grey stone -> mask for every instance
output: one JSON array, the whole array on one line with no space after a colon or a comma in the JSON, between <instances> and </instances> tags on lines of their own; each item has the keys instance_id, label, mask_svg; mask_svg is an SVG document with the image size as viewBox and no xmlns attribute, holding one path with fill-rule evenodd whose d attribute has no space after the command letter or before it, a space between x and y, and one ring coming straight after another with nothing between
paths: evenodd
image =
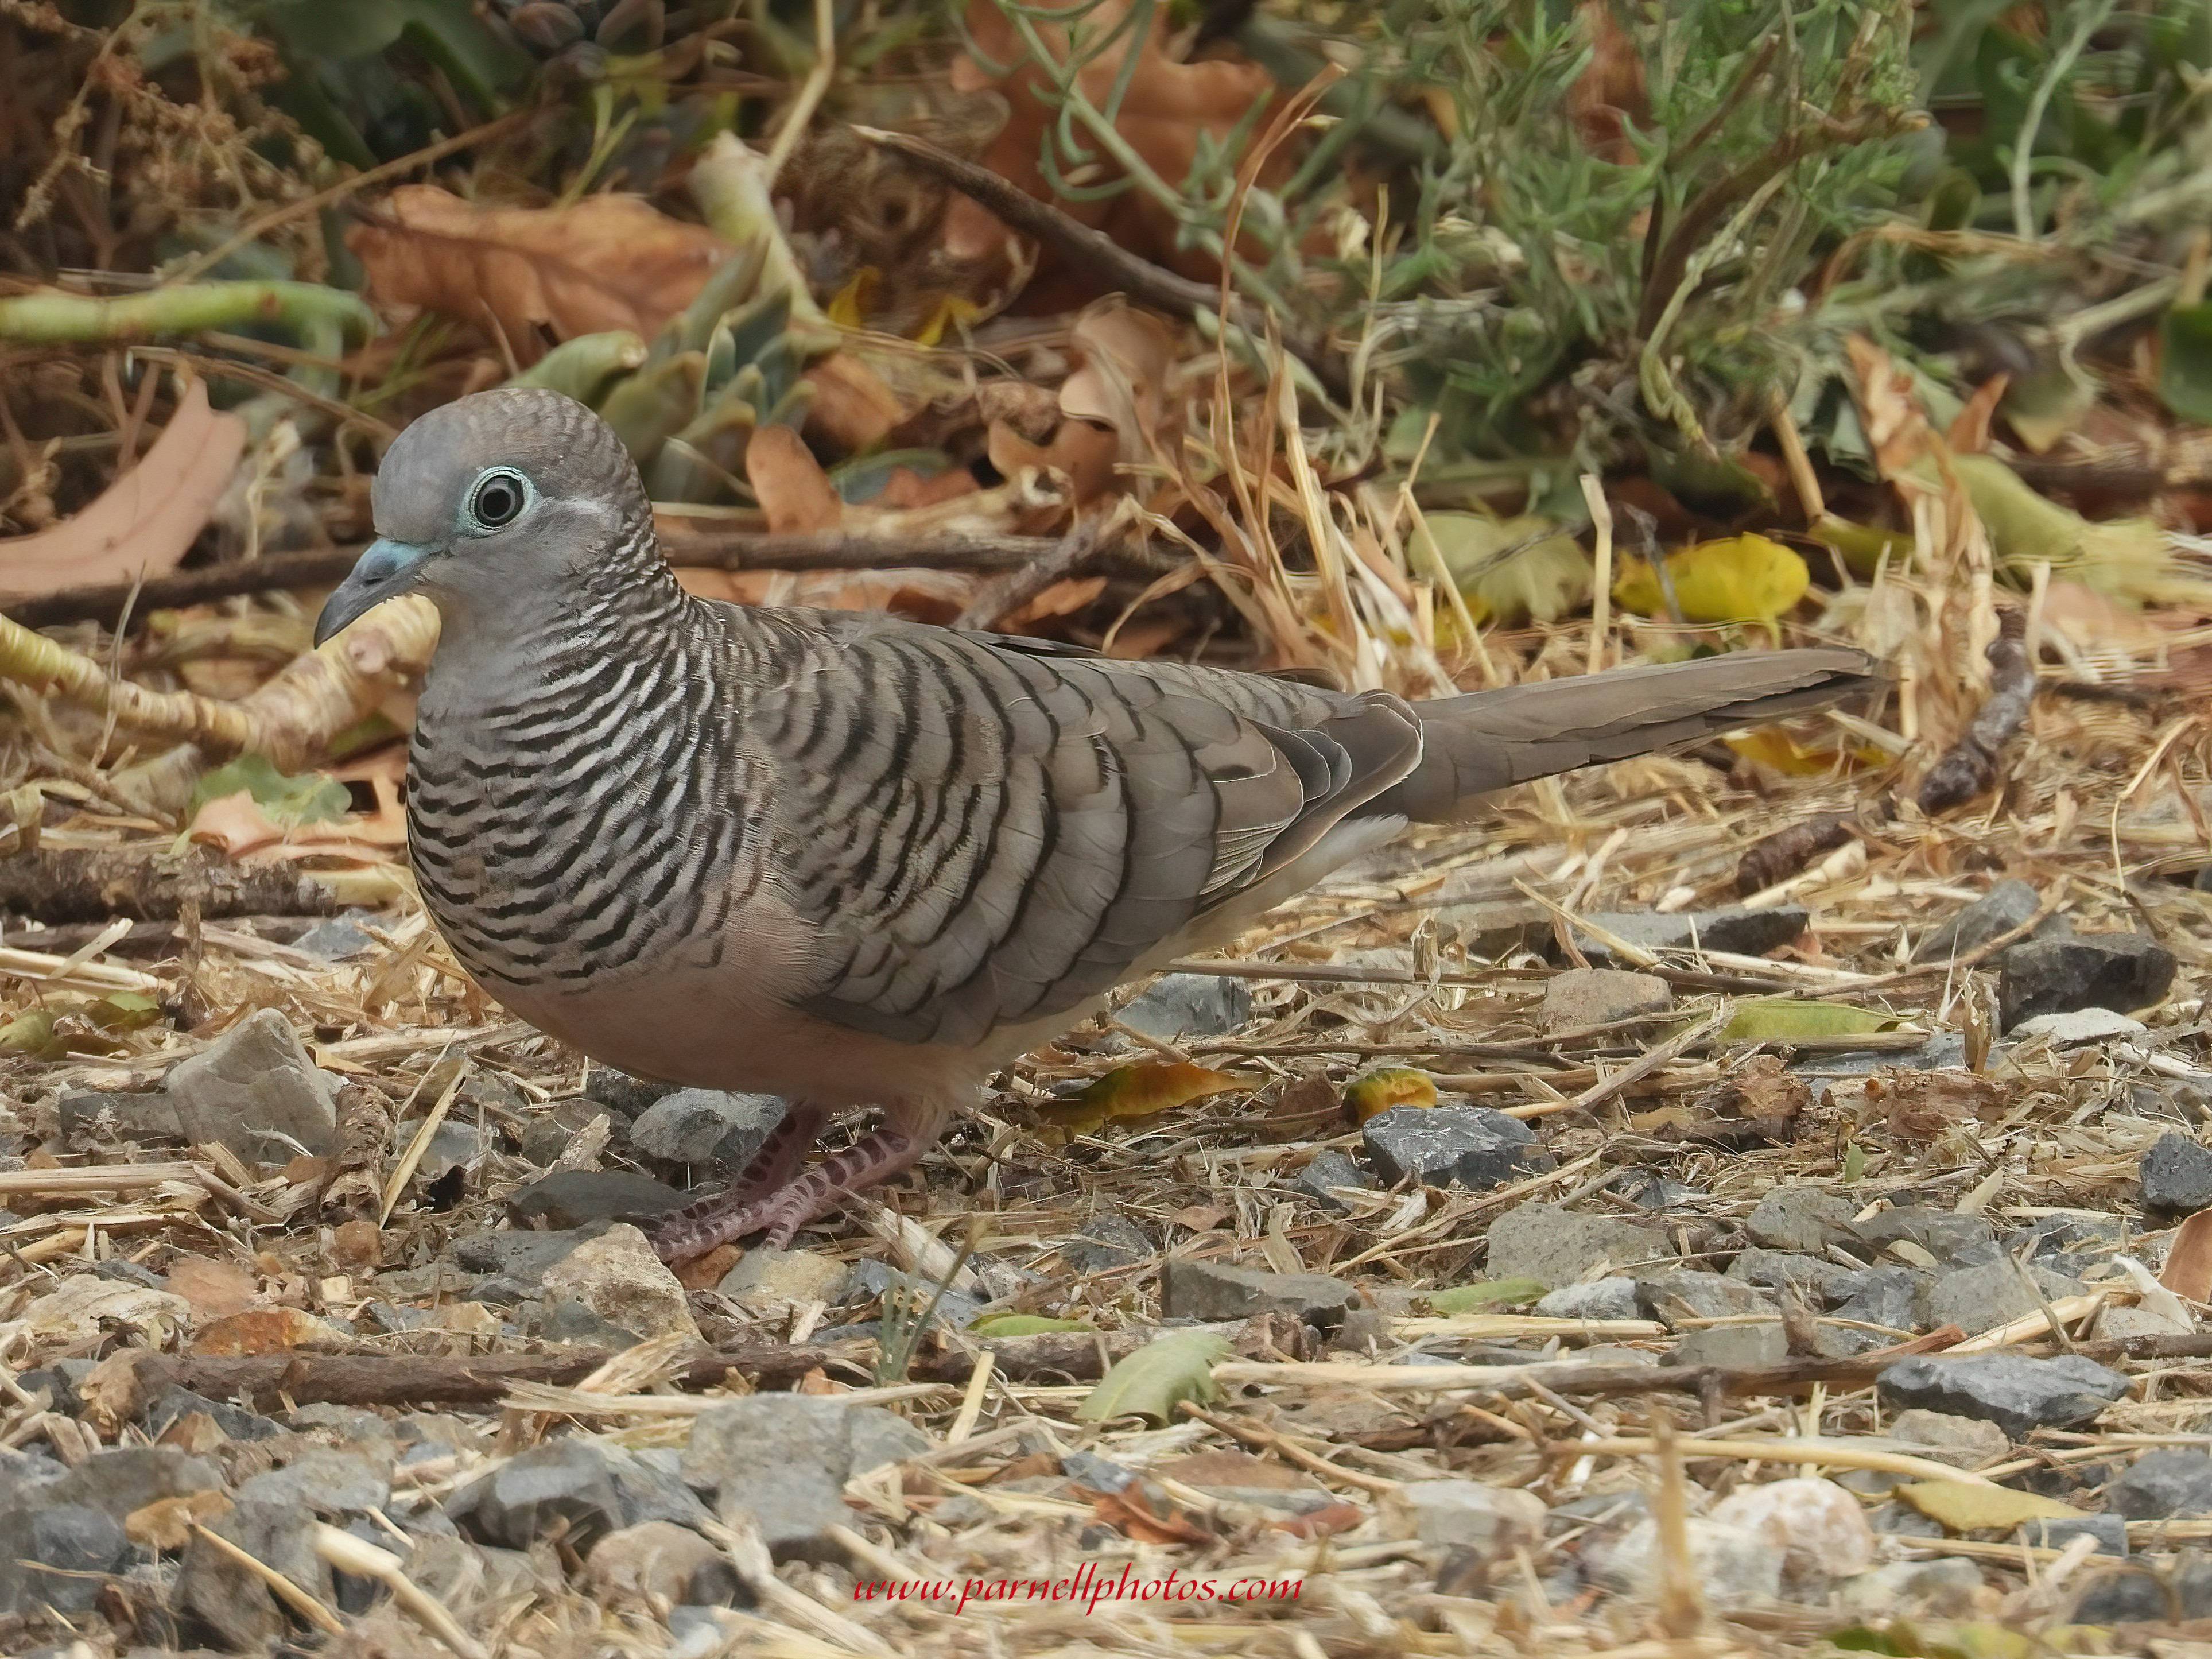
<instances>
[{"instance_id":1,"label":"grey stone","mask_svg":"<svg viewBox=\"0 0 2212 1659\"><path fill-rule=\"evenodd\" d=\"M1878 1505L1869 1512L1869 1525L1875 1532L1901 1537L1942 1538L1947 1535L1942 1524L1915 1508L1899 1500L1893 1499Z\"/></svg>"},{"instance_id":2,"label":"grey stone","mask_svg":"<svg viewBox=\"0 0 2212 1659\"><path fill-rule=\"evenodd\" d=\"M638 1334L613 1322L574 1297L554 1297L520 1314L520 1322L528 1334L544 1341L619 1351L635 1346L640 1339Z\"/></svg>"},{"instance_id":3,"label":"grey stone","mask_svg":"<svg viewBox=\"0 0 2212 1659\"><path fill-rule=\"evenodd\" d=\"M58 1122L63 1136L72 1143L106 1129L121 1139L150 1136L182 1139L183 1130L173 1097L164 1089L151 1091L79 1093L64 1096L58 1103Z\"/></svg>"},{"instance_id":4,"label":"grey stone","mask_svg":"<svg viewBox=\"0 0 2212 1659\"><path fill-rule=\"evenodd\" d=\"M1885 1265L1841 1276L1829 1286L1829 1295L1844 1294L1831 1307L1832 1316L1904 1332L1912 1329L1922 1289L1929 1277L1903 1266Z\"/></svg>"},{"instance_id":5,"label":"grey stone","mask_svg":"<svg viewBox=\"0 0 2212 1659\"><path fill-rule=\"evenodd\" d=\"M1432 1549L1460 1548L1473 1551L1486 1563L1494 1564L1511 1558L1516 1550L1538 1553L1543 1542L1547 1515L1545 1504L1532 1493L1520 1488L1496 1486L1467 1480L1432 1480L1408 1481L1389 1499L1386 1523L1395 1536L1410 1537Z\"/></svg>"},{"instance_id":6,"label":"grey stone","mask_svg":"<svg viewBox=\"0 0 2212 1659\"><path fill-rule=\"evenodd\" d=\"M1250 1022L1254 1013L1253 999L1247 981L1223 975L1178 973L1162 975L1127 1004L1115 1016L1120 1023L1158 1041L1173 1043L1183 1039L1228 1036Z\"/></svg>"},{"instance_id":7,"label":"grey stone","mask_svg":"<svg viewBox=\"0 0 2212 1659\"><path fill-rule=\"evenodd\" d=\"M33 1502L15 1501L0 1507L0 1611L31 1616L47 1606L62 1613L84 1613L93 1609L103 1587L103 1577L120 1571L131 1553L119 1521L98 1506L43 1498Z\"/></svg>"},{"instance_id":8,"label":"grey stone","mask_svg":"<svg viewBox=\"0 0 2212 1659\"><path fill-rule=\"evenodd\" d=\"M1984 1419L1923 1409L1911 1409L1897 1413L1888 1427L1892 1438L1931 1448L1932 1455L1969 1469L1999 1460L2008 1455L2012 1442L2000 1427Z\"/></svg>"},{"instance_id":9,"label":"grey stone","mask_svg":"<svg viewBox=\"0 0 2212 1659\"><path fill-rule=\"evenodd\" d=\"M1890 1563L1836 1582L1834 1588L1838 1608L1853 1615L1889 1617L1901 1611L1949 1618L1963 1617L1972 1610L1984 1583L1982 1571L1972 1560L1950 1557ZM1931 1534L1922 1535L1942 1536L1940 1527ZM1884 1504L1883 1509L1905 1507Z\"/></svg>"},{"instance_id":10,"label":"grey stone","mask_svg":"<svg viewBox=\"0 0 2212 1659\"><path fill-rule=\"evenodd\" d=\"M2036 890L2024 880L2010 878L1999 882L1985 894L1960 908L1954 916L1923 937L1911 957L1916 963L1942 962L1970 953L2030 921L2041 905ZM2066 923L2054 915L2045 927L2063 933Z\"/></svg>"},{"instance_id":11,"label":"grey stone","mask_svg":"<svg viewBox=\"0 0 2212 1659\"><path fill-rule=\"evenodd\" d=\"M204 1539L195 1537L185 1551L171 1594L171 1601L191 1610L235 1650L262 1651L289 1632L289 1622L261 1578ZM336 1600L331 1571L313 1549L314 1515L301 1506L243 1498L207 1524L210 1530L328 1603Z\"/></svg>"},{"instance_id":12,"label":"grey stone","mask_svg":"<svg viewBox=\"0 0 2212 1659\"><path fill-rule=\"evenodd\" d=\"M1150 1261L1157 1251L1152 1239L1125 1216L1109 1212L1095 1216L1086 1222L1075 1237L1060 1247L1060 1257L1071 1272L1082 1276Z\"/></svg>"},{"instance_id":13,"label":"grey stone","mask_svg":"<svg viewBox=\"0 0 2212 1659\"><path fill-rule=\"evenodd\" d=\"M1780 1593L1784 1554L1780 1548L1746 1530L1694 1517L1686 1522L1691 1566L1707 1604L1722 1610L1753 1607L1776 1601ZM1637 1523L1608 1546L1589 1552L1595 1578L1604 1586L1623 1595L1649 1599L1658 1591L1668 1566L1656 1519L1646 1519Z\"/></svg>"},{"instance_id":14,"label":"grey stone","mask_svg":"<svg viewBox=\"0 0 2212 1659\"><path fill-rule=\"evenodd\" d=\"M2076 1354L2042 1359L2002 1352L1962 1356L1910 1356L1884 1368L1877 1381L1878 1395L1892 1409L1919 1407L1987 1419L2017 1440L2038 1426L2066 1427L2094 1419L2107 1405L2126 1395L2128 1378Z\"/></svg>"},{"instance_id":15,"label":"grey stone","mask_svg":"<svg viewBox=\"0 0 2212 1659\"><path fill-rule=\"evenodd\" d=\"M586 1241L603 1233L610 1224L602 1223L584 1228L546 1231L516 1229L466 1235L454 1240L449 1249L456 1266L470 1273L495 1274L534 1285L540 1282L545 1271Z\"/></svg>"},{"instance_id":16,"label":"grey stone","mask_svg":"<svg viewBox=\"0 0 2212 1659\"><path fill-rule=\"evenodd\" d=\"M1096 1454L1079 1450L1065 1453L1060 1459L1061 1474L1069 1480L1094 1492L1110 1493L1121 1492L1139 1478L1137 1471Z\"/></svg>"},{"instance_id":17,"label":"grey stone","mask_svg":"<svg viewBox=\"0 0 2212 1659\"><path fill-rule=\"evenodd\" d=\"M1533 1310L1538 1316L1596 1321L1630 1320L1640 1317L1637 1280L1623 1276L1609 1276L1593 1280L1579 1282L1548 1292L1536 1303Z\"/></svg>"},{"instance_id":18,"label":"grey stone","mask_svg":"<svg viewBox=\"0 0 2212 1659\"><path fill-rule=\"evenodd\" d=\"M1749 1369L1778 1365L1790 1356L1787 1334L1778 1320L1705 1327L1683 1334L1670 1357L1675 1364Z\"/></svg>"},{"instance_id":19,"label":"grey stone","mask_svg":"<svg viewBox=\"0 0 2212 1659\"><path fill-rule=\"evenodd\" d=\"M147 1434L157 1439L178 1421L194 1413L204 1413L227 1437L237 1442L277 1438L285 1431L271 1419L226 1401L214 1400L173 1384L159 1394L146 1408L142 1422Z\"/></svg>"},{"instance_id":20,"label":"grey stone","mask_svg":"<svg viewBox=\"0 0 2212 1659\"><path fill-rule=\"evenodd\" d=\"M2030 1521L2021 1528L2025 1540L2032 1546L2055 1550L2063 1549L2077 1537L2087 1535L2097 1540L2094 1553L2121 1558L2130 1554L2124 1516L2110 1513L2059 1519L2045 1518Z\"/></svg>"},{"instance_id":21,"label":"grey stone","mask_svg":"<svg viewBox=\"0 0 2212 1659\"><path fill-rule=\"evenodd\" d=\"M2212 1152L2187 1135L2170 1131L2160 1135L2140 1158L2138 1168L2143 1201L2148 1208L2172 1212L2193 1212L2212 1206Z\"/></svg>"},{"instance_id":22,"label":"grey stone","mask_svg":"<svg viewBox=\"0 0 2212 1659\"><path fill-rule=\"evenodd\" d=\"M895 1290L905 1293L916 1310L936 1299L933 1322L948 1329L964 1329L979 1317L985 1304L974 1295L947 1288L940 1296L936 1283L899 1271L881 1260L871 1258L853 1264L843 1291L846 1297L880 1297Z\"/></svg>"},{"instance_id":23,"label":"grey stone","mask_svg":"<svg viewBox=\"0 0 2212 1659\"><path fill-rule=\"evenodd\" d=\"M2163 1449L2147 1452L2130 1468L2106 1485L2105 1502L2107 1511L2129 1519L2153 1520L2212 1514L2212 1455L2194 1449Z\"/></svg>"},{"instance_id":24,"label":"grey stone","mask_svg":"<svg viewBox=\"0 0 2212 1659\"><path fill-rule=\"evenodd\" d=\"M1355 1287L1326 1275L1309 1273L1283 1273L1245 1269L1190 1257L1169 1256L1163 1267L1162 1306L1165 1317L1206 1322L1231 1321L1272 1312L1289 1313L1323 1330L1339 1326L1359 1296Z\"/></svg>"},{"instance_id":25,"label":"grey stone","mask_svg":"<svg viewBox=\"0 0 2212 1659\"><path fill-rule=\"evenodd\" d=\"M339 962L369 951L376 945L374 938L359 921L369 913L358 909L319 921L293 941L293 947L328 962Z\"/></svg>"},{"instance_id":26,"label":"grey stone","mask_svg":"<svg viewBox=\"0 0 2212 1659\"><path fill-rule=\"evenodd\" d=\"M1601 1263L1624 1268L1670 1255L1674 1248L1659 1229L1613 1217L1579 1213L1553 1205L1529 1200L1498 1216L1489 1226L1486 1271L1492 1280L1527 1277L1553 1290L1578 1281Z\"/></svg>"},{"instance_id":27,"label":"grey stone","mask_svg":"<svg viewBox=\"0 0 2212 1659\"><path fill-rule=\"evenodd\" d=\"M726 1519L744 1513L754 1521L776 1559L839 1558L843 1553L826 1530L831 1524L848 1525L852 1513L842 1499L845 1483L856 1474L929 1449L929 1439L905 1420L880 1407L844 1405L832 1397L766 1393L718 1405L696 1419L682 1462L683 1477L695 1487L713 1492L717 1508Z\"/></svg>"},{"instance_id":28,"label":"grey stone","mask_svg":"<svg viewBox=\"0 0 2212 1659\"><path fill-rule=\"evenodd\" d=\"M648 1221L685 1206L685 1194L642 1174L623 1170L584 1171L557 1171L518 1190L508 1200L510 1214L525 1226L540 1219L554 1230L580 1227L596 1221Z\"/></svg>"},{"instance_id":29,"label":"grey stone","mask_svg":"<svg viewBox=\"0 0 2212 1659\"><path fill-rule=\"evenodd\" d=\"M1343 1152L1328 1148L1316 1154L1295 1177L1293 1187L1326 1208L1340 1210L1346 1207L1333 1189L1345 1187L1372 1191L1376 1185L1375 1179Z\"/></svg>"},{"instance_id":30,"label":"grey stone","mask_svg":"<svg viewBox=\"0 0 2212 1659\"><path fill-rule=\"evenodd\" d=\"M596 1118L607 1117L611 1137L625 1134L631 1118L580 1095L560 1097L527 1108L522 1115L524 1121L518 1136L518 1149L524 1159L540 1168L550 1168L575 1141L577 1138Z\"/></svg>"},{"instance_id":31,"label":"grey stone","mask_svg":"<svg viewBox=\"0 0 2212 1659\"><path fill-rule=\"evenodd\" d=\"M539 1539L560 1538L581 1553L606 1533L656 1519L694 1524L708 1517L705 1508L675 1474L605 1443L572 1436L528 1449L449 1496L443 1510L466 1537L501 1547L523 1549Z\"/></svg>"},{"instance_id":32,"label":"grey stone","mask_svg":"<svg viewBox=\"0 0 2212 1659\"><path fill-rule=\"evenodd\" d=\"M846 1263L805 1250L778 1250L763 1247L749 1249L722 1279L716 1287L719 1294L753 1305L836 1301L849 1276Z\"/></svg>"},{"instance_id":33,"label":"grey stone","mask_svg":"<svg viewBox=\"0 0 2212 1659\"><path fill-rule=\"evenodd\" d=\"M1650 951L1707 950L1750 956L1763 955L1796 939L1808 924L1810 914L1803 906L1784 905L1752 912L1737 905L1709 911L1663 914L1653 912L1599 913L1589 915L1589 923L1628 943ZM1612 957L1607 946L1577 932L1576 943L1593 966L1610 965Z\"/></svg>"},{"instance_id":34,"label":"grey stone","mask_svg":"<svg viewBox=\"0 0 2212 1659\"><path fill-rule=\"evenodd\" d=\"M238 1488L239 1498L303 1507L327 1518L387 1508L391 1499L392 1459L375 1459L358 1453L318 1447L303 1452L285 1466L247 1478Z\"/></svg>"},{"instance_id":35,"label":"grey stone","mask_svg":"<svg viewBox=\"0 0 2212 1659\"><path fill-rule=\"evenodd\" d=\"M1932 1328L1954 1323L1971 1336L2037 1312L2043 1304L2085 1292L2081 1284L2033 1261L2024 1269L2008 1258L1942 1273L1926 1287L1920 1307L1921 1319Z\"/></svg>"},{"instance_id":36,"label":"grey stone","mask_svg":"<svg viewBox=\"0 0 2212 1659\"><path fill-rule=\"evenodd\" d=\"M1801 1253L1818 1252L1834 1241L1851 1236L1851 1222L1860 1206L1830 1188L1802 1185L1771 1188L1745 1219L1745 1230L1757 1244L1776 1250Z\"/></svg>"},{"instance_id":37,"label":"grey stone","mask_svg":"<svg viewBox=\"0 0 2212 1659\"><path fill-rule=\"evenodd\" d=\"M434 1131L419 1159L412 1179L419 1187L434 1182L458 1168L472 1168L480 1163L485 1152L484 1138L476 1123L447 1119ZM422 1126L420 1119L398 1124L393 1133L395 1152L410 1146Z\"/></svg>"},{"instance_id":38,"label":"grey stone","mask_svg":"<svg viewBox=\"0 0 2212 1659\"><path fill-rule=\"evenodd\" d=\"M687 1088L662 1097L638 1115L629 1129L630 1145L646 1157L672 1164L738 1166L752 1158L786 1114L785 1102L770 1095Z\"/></svg>"},{"instance_id":39,"label":"grey stone","mask_svg":"<svg viewBox=\"0 0 2212 1659\"><path fill-rule=\"evenodd\" d=\"M219 1470L210 1462L170 1447L149 1445L121 1448L94 1453L43 1492L43 1501L61 1504L83 1504L100 1510L118 1522L153 1502L204 1491L222 1489L225 1484Z\"/></svg>"},{"instance_id":40,"label":"grey stone","mask_svg":"<svg viewBox=\"0 0 2212 1659\"><path fill-rule=\"evenodd\" d=\"M1900 1240L1923 1249L1940 1266L1956 1268L2004 1259L1990 1224L1981 1217L1910 1204L1881 1211L1853 1224L1857 1237L1876 1250Z\"/></svg>"},{"instance_id":41,"label":"grey stone","mask_svg":"<svg viewBox=\"0 0 2212 1659\"><path fill-rule=\"evenodd\" d=\"M1393 1184L1411 1178L1424 1185L1440 1186L1454 1182L1475 1189L1492 1188L1520 1176L1553 1167L1553 1160L1542 1151L1535 1133L1519 1120L1487 1108L1441 1105L1434 1107L1398 1106L1374 1115L1363 1127L1363 1148L1369 1161L1387 1182Z\"/></svg>"},{"instance_id":42,"label":"grey stone","mask_svg":"<svg viewBox=\"0 0 2212 1659\"><path fill-rule=\"evenodd\" d=\"M1825 1307L1836 1297L1834 1287L1856 1277L1851 1270L1822 1258L1761 1248L1753 1248L1741 1250L1728 1267L1726 1277L1778 1291L1794 1291Z\"/></svg>"},{"instance_id":43,"label":"grey stone","mask_svg":"<svg viewBox=\"0 0 2212 1659\"><path fill-rule=\"evenodd\" d=\"M1999 1012L2001 1027L2008 1031L2035 1016L2096 1007L2127 1014L2160 1002L2172 984L2177 964L2173 954L2144 934L2130 932L2075 934L2053 939L2032 939L2006 949L1999 958Z\"/></svg>"},{"instance_id":44,"label":"grey stone","mask_svg":"<svg viewBox=\"0 0 2212 1659\"><path fill-rule=\"evenodd\" d=\"M635 1078L611 1067L593 1066L586 1079L583 1092L588 1100L625 1121L635 1118L661 1097L676 1091L677 1085Z\"/></svg>"},{"instance_id":45,"label":"grey stone","mask_svg":"<svg viewBox=\"0 0 2212 1659\"><path fill-rule=\"evenodd\" d=\"M291 1024L276 1009L262 1009L225 1033L206 1049L174 1066L164 1079L185 1139L194 1143L218 1143L252 1162L283 1164L301 1152L319 1156L337 1151L336 1079L313 1066Z\"/></svg>"},{"instance_id":46,"label":"grey stone","mask_svg":"<svg viewBox=\"0 0 2212 1659\"><path fill-rule=\"evenodd\" d=\"M697 1340L700 1334L690 1312L686 1291L637 1228L619 1223L600 1237L582 1243L544 1272L542 1280L547 1297L574 1298L605 1320L643 1340L678 1335Z\"/></svg>"},{"instance_id":47,"label":"grey stone","mask_svg":"<svg viewBox=\"0 0 2212 1659\"><path fill-rule=\"evenodd\" d=\"M1687 1185L1664 1175L1637 1168L1625 1169L1610 1186L1610 1189L1641 1209L1656 1212L1678 1208L1702 1202L1711 1196L1707 1191Z\"/></svg>"},{"instance_id":48,"label":"grey stone","mask_svg":"<svg viewBox=\"0 0 2212 1659\"><path fill-rule=\"evenodd\" d=\"M2015 1041L2040 1036L2046 1039L2053 1048L2065 1048L2118 1038L2131 1040L2143 1035L2148 1029L2142 1020L2102 1007L2094 1006L2061 1012L2043 1013L2025 1018L2009 1030Z\"/></svg>"},{"instance_id":49,"label":"grey stone","mask_svg":"<svg viewBox=\"0 0 2212 1659\"><path fill-rule=\"evenodd\" d=\"M1595 968L1564 969L1547 981L1537 1016L1540 1027L1548 1033L1580 1030L1665 1012L1674 1005L1674 993L1666 981L1654 975Z\"/></svg>"},{"instance_id":50,"label":"grey stone","mask_svg":"<svg viewBox=\"0 0 2212 1659\"><path fill-rule=\"evenodd\" d=\"M2166 1625L2212 1616L2212 1564L2194 1552L2185 1555L2170 1569L2162 1572L2118 1564L2086 1581L2069 1618L2076 1624L2112 1625L2127 1624Z\"/></svg>"},{"instance_id":51,"label":"grey stone","mask_svg":"<svg viewBox=\"0 0 2212 1659\"><path fill-rule=\"evenodd\" d=\"M1695 1269L1673 1268L1662 1272L1637 1275L1640 1303L1650 1317L1672 1323L1686 1319L1715 1319L1737 1316L1776 1315L1780 1310L1776 1296L1763 1288L1717 1273Z\"/></svg>"}]
</instances>

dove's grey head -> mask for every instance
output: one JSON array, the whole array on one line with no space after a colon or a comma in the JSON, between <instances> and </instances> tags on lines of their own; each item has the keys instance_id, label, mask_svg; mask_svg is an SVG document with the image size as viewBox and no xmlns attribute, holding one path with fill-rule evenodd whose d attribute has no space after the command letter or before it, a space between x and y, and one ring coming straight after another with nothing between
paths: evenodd
<instances>
[{"instance_id":1,"label":"dove's grey head","mask_svg":"<svg viewBox=\"0 0 2212 1659\"><path fill-rule=\"evenodd\" d=\"M417 590L436 600L448 624L520 620L560 601L578 583L647 580L666 569L654 556L649 504L631 458L612 430L585 405L550 390L501 389L468 396L426 414L406 428L388 451L374 482L372 500L376 539L323 609L315 630L318 644L387 599Z\"/></svg>"}]
</instances>

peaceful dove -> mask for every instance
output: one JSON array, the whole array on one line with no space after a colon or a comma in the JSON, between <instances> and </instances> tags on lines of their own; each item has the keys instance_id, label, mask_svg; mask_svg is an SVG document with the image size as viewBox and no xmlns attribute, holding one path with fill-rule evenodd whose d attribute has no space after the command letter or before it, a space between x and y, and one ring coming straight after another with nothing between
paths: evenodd
<instances>
[{"instance_id":1,"label":"peaceful dove","mask_svg":"<svg viewBox=\"0 0 2212 1659\"><path fill-rule=\"evenodd\" d=\"M392 596L419 591L439 607L442 634L417 704L406 790L410 852L422 899L456 957L507 1009L599 1061L669 1084L782 1095L787 1115L726 1193L663 1224L654 1243L671 1260L757 1232L779 1248L849 1191L907 1170L994 1073L1097 1010L1115 988L1183 953L1220 947L1261 913L1413 822L1448 821L1486 791L1831 702L1869 682L1871 660L1844 648L1738 653L1417 702L1168 661L1118 661L1074 648L867 614L732 605L688 596L661 557L640 475L615 434L582 404L544 390L499 390L466 397L416 420L393 444L373 486L375 540L319 616L319 642ZM882 1126L808 1169L801 1164L832 1116L874 1103Z\"/></svg>"}]
</instances>

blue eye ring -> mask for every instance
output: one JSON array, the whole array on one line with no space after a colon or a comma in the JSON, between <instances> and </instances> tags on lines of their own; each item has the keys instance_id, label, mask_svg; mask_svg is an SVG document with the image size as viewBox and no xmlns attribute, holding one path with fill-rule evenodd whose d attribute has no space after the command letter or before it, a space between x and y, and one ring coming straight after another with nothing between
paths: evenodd
<instances>
[{"instance_id":1,"label":"blue eye ring","mask_svg":"<svg viewBox=\"0 0 2212 1659\"><path fill-rule=\"evenodd\" d=\"M512 525L529 506L535 495L526 477L512 468L497 467L487 470L471 489L466 505L471 530L477 534L489 534Z\"/></svg>"}]
</instances>

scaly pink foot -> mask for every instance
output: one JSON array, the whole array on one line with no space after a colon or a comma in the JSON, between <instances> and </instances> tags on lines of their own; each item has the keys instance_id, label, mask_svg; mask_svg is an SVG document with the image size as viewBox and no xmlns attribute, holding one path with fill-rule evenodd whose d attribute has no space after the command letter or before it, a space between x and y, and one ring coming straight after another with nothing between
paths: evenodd
<instances>
[{"instance_id":1,"label":"scaly pink foot","mask_svg":"<svg viewBox=\"0 0 2212 1659\"><path fill-rule=\"evenodd\" d=\"M753 1173L763 1166L759 1158L731 1191L686 1209L657 1228L652 1243L664 1261L680 1261L702 1255L720 1244L764 1230L766 1248L786 1249L803 1226L833 1206L839 1199L910 1169L930 1143L888 1124L765 1194Z\"/></svg>"}]
</instances>

